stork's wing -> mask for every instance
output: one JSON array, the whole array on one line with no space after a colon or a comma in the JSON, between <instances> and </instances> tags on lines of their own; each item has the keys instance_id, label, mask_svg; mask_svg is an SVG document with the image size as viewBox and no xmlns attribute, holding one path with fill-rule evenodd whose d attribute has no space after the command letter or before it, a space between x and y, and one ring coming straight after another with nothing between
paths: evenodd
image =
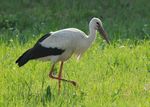
<instances>
[{"instance_id":1,"label":"stork's wing","mask_svg":"<svg viewBox=\"0 0 150 107\"><path fill-rule=\"evenodd\" d=\"M52 35L52 33L48 33L46 34L38 40L34 46L32 46L34 47L30 49L30 56L31 54L30 58L31 57L30 59L35 59L48 56L54 55L58 55L62 54L65 50L65 49L55 45L54 40L55 39L59 37ZM46 44L47 45L42 45L42 43Z\"/></svg>"},{"instance_id":2,"label":"stork's wing","mask_svg":"<svg viewBox=\"0 0 150 107\"><path fill-rule=\"evenodd\" d=\"M70 32L69 33L67 32L62 32L64 31L60 32L52 33L51 36L50 36L46 38L38 44L42 44L40 45L47 48L54 48L66 50L67 49L73 45L75 41L74 38L73 34L72 36Z\"/></svg>"},{"instance_id":3,"label":"stork's wing","mask_svg":"<svg viewBox=\"0 0 150 107\"><path fill-rule=\"evenodd\" d=\"M16 62L19 66L20 67L27 63L28 61L32 59L36 59L49 56L54 55L58 55L62 54L65 50L54 48L47 48L43 47L39 44L36 44L34 47L29 49L20 56L16 61Z\"/></svg>"},{"instance_id":4,"label":"stork's wing","mask_svg":"<svg viewBox=\"0 0 150 107\"><path fill-rule=\"evenodd\" d=\"M52 47L48 48L44 47L39 44L36 44L33 48L32 47L30 52L31 54L31 59L35 59L48 56L54 55L58 55L62 54L65 50L56 48L50 48Z\"/></svg>"},{"instance_id":5,"label":"stork's wing","mask_svg":"<svg viewBox=\"0 0 150 107\"><path fill-rule=\"evenodd\" d=\"M51 32L48 33L43 36L37 41L35 45L40 43L41 42L45 39L49 37L50 35L51 37Z\"/></svg>"}]
</instances>

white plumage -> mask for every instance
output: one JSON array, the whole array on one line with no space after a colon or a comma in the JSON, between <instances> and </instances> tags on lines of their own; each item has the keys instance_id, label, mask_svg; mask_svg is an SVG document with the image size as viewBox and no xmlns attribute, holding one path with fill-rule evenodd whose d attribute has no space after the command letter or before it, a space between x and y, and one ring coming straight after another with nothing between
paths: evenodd
<instances>
[{"instance_id":1,"label":"white plumage","mask_svg":"<svg viewBox=\"0 0 150 107\"><path fill-rule=\"evenodd\" d=\"M70 58L73 53L77 55L78 56L84 52L86 48L87 49L88 48L90 44L87 42L86 41L87 37L84 32L81 31L77 29L73 28L67 28L69 29L65 29L54 32L51 33L51 36L50 36L41 42L40 43L43 47L47 47L47 48L51 47L55 48L56 47L59 49L63 49L66 51L63 54L55 56L50 56L52 62L55 63L58 61L65 61L69 58ZM56 58L53 58L54 57Z\"/></svg>"},{"instance_id":2,"label":"white plumage","mask_svg":"<svg viewBox=\"0 0 150 107\"><path fill-rule=\"evenodd\" d=\"M78 56L78 58L86 51L94 40L96 35L96 22L99 22L100 25L102 25L101 21L97 18L93 18L89 24L90 33L88 37L83 31L82 31L78 29L74 28L69 28L61 30L55 32L51 32L51 36L50 36L41 42L40 43L43 47L47 47L47 48L51 47L55 48L56 47L59 49L63 49L66 51L63 54L55 56L49 56L49 57L53 63L55 63L59 61L65 61L73 55L71 54L74 54Z\"/></svg>"},{"instance_id":3,"label":"white plumage","mask_svg":"<svg viewBox=\"0 0 150 107\"><path fill-rule=\"evenodd\" d=\"M88 36L82 31L78 29L74 28L69 28L60 30L47 34L41 38L39 40L35 45L24 53L16 62L20 66L24 65L26 63L30 60L34 59L47 60L51 60L52 64L53 62L52 67L49 76L54 79L57 79L59 82L59 92L60 90L60 81L65 81L70 82L74 85L76 85L77 84L73 81L67 80L61 78L62 72L63 62L67 60L74 54L78 56L78 58L87 50L95 39L96 37L96 30L100 32L101 36L105 39L108 44L109 42L107 34L103 28L101 20L97 18L92 18L92 19L89 24L89 32L90 32ZM54 67L55 63L60 61L61 63L59 74L59 76L57 77L53 76L52 74Z\"/></svg>"}]
</instances>

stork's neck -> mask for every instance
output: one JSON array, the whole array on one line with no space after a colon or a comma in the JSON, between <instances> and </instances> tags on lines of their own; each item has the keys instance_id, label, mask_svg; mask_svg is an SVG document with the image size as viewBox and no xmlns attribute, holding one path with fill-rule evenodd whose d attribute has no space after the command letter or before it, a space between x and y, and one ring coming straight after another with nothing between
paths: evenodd
<instances>
[{"instance_id":1,"label":"stork's neck","mask_svg":"<svg viewBox=\"0 0 150 107\"><path fill-rule=\"evenodd\" d=\"M89 30L90 32L88 36L89 43L91 43L95 40L96 36L96 30L92 27L89 26Z\"/></svg>"}]
</instances>

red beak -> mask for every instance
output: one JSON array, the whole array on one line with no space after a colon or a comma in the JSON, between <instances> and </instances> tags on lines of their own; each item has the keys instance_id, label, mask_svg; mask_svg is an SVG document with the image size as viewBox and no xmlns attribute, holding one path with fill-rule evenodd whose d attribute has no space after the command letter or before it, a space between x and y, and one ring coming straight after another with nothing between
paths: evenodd
<instances>
[{"instance_id":1,"label":"red beak","mask_svg":"<svg viewBox=\"0 0 150 107\"><path fill-rule=\"evenodd\" d=\"M110 43L107 32L106 32L102 26L98 26L98 30L100 34L103 38L103 40L104 38L109 45Z\"/></svg>"}]
</instances>

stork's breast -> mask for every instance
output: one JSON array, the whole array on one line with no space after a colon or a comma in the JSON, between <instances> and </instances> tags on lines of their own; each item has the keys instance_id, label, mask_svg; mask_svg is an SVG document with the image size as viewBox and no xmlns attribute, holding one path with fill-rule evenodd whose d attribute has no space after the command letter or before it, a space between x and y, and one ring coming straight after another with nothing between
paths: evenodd
<instances>
[{"instance_id":1,"label":"stork's breast","mask_svg":"<svg viewBox=\"0 0 150 107\"><path fill-rule=\"evenodd\" d=\"M61 56L60 54L59 60L64 61L68 60L72 55L73 54L73 50L65 50L65 51Z\"/></svg>"}]
</instances>

